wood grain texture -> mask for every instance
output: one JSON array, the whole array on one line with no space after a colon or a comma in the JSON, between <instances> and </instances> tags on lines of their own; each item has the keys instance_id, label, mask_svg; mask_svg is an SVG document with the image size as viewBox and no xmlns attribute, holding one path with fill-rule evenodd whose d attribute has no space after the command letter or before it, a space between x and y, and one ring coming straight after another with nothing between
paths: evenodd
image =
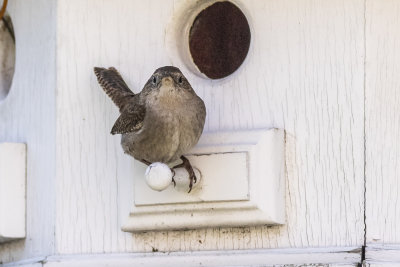
<instances>
[{"instance_id":1,"label":"wood grain texture","mask_svg":"<svg viewBox=\"0 0 400 267\"><path fill-rule=\"evenodd\" d=\"M242 67L227 80L212 82L195 76L184 66L179 66L206 104L208 112L205 131L231 130L270 127L284 128L287 132L287 159L286 204L287 222L286 226L212 229L189 231L152 232L137 234L122 233L120 228L128 214L133 197L132 173L133 163L131 158L123 154L118 136L110 136L109 132L119 112L99 87L92 70L94 66L114 66L119 70L133 90L138 92L155 68L172 63L164 44L165 28L182 1L163 0L141 1L59 0L58 5L57 103L56 152L57 201L56 211L56 249L58 253L89 253L147 251L175 251L334 246L359 246L363 244L364 143L363 139L364 109L364 0L311 1L307 0L259 1L243 1L242 5L249 17L253 38L248 57Z\"/></svg>"},{"instance_id":2,"label":"wood grain texture","mask_svg":"<svg viewBox=\"0 0 400 267\"><path fill-rule=\"evenodd\" d=\"M13 22L16 38L16 67L12 86L7 97L0 101L0 142L19 142L27 144L27 215L26 228L27 235L26 239L0 245L0 262L7 262L54 253L55 194L55 148L56 144L55 137L55 90L56 80L55 51L56 43L55 35L56 31L55 2L48 0L16 0L8 2L8 10Z\"/></svg>"},{"instance_id":3,"label":"wood grain texture","mask_svg":"<svg viewBox=\"0 0 400 267\"><path fill-rule=\"evenodd\" d=\"M366 27L366 90L365 94L366 100L366 209L366 223L367 227L366 242L372 244L381 244L400 243L400 212L398 204L400 200L400 171L399 167L400 161L400 144L399 140L400 126L400 114L399 110L400 96L399 92L400 82L400 54L399 50L400 44L400 1L390 0L383 1L367 0L366 13L367 22Z\"/></svg>"}]
</instances>

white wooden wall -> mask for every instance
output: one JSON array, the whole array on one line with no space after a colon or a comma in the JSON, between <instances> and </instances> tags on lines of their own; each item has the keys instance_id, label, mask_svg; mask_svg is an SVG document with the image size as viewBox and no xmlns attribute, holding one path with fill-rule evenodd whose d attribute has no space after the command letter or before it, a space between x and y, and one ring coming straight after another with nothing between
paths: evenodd
<instances>
[{"instance_id":1,"label":"white wooden wall","mask_svg":"<svg viewBox=\"0 0 400 267\"><path fill-rule=\"evenodd\" d=\"M187 231L152 232L137 234L124 233L120 229L129 212L133 197L132 177L134 161L121 151L119 136L111 136L109 132L118 114L117 109L99 87L92 70L93 66L116 66L134 91L139 91L155 68L173 63L165 45L165 27L185 0L114 1L100 0L10 0L9 11L14 23L17 45L16 77L9 95L0 105L0 141L22 141L28 144L27 240L0 245L0 263L56 254L64 260L71 254L150 252L156 249L160 252L247 249L301 249L295 253L326 255L318 249L328 247L334 262L355 266L360 260L360 249L364 242L364 193L366 188L367 244L400 243L399 214L396 202L400 188L397 179L396 161L400 154L396 143L398 123L397 105L399 27L400 3L395 0L247 0L242 2L252 28L252 45L249 55L241 69L224 82L213 82L201 79L179 65L198 93L205 101L208 112L205 131L231 130L270 127L284 128L287 132L286 157L286 202L287 224L283 226L264 227L222 228ZM306 256L301 256L305 263L319 263Z\"/></svg>"},{"instance_id":2,"label":"white wooden wall","mask_svg":"<svg viewBox=\"0 0 400 267\"><path fill-rule=\"evenodd\" d=\"M59 35L57 41L60 45L57 63L59 74L57 82L57 205L56 246L59 253L81 253L151 251L153 247L161 251L337 246L357 246L363 243L363 108L364 56L363 26L364 16L363 1L294 1L245 1L254 30L252 50L243 68L233 77L222 83L215 83L196 77L181 66L201 97L205 100L208 112L206 131L268 127L285 128L288 134L287 159L287 208L288 224L282 227L266 227L234 229L214 229L180 232L162 232L131 235L120 231L121 220L127 215L132 191L132 159L124 155L119 145L119 136L111 136L108 132L119 112L99 87L92 71L93 66L116 66L134 90L138 91L157 66L171 64L164 43L165 27L179 2L167 1L60 1L58 19Z\"/></svg>"},{"instance_id":3,"label":"white wooden wall","mask_svg":"<svg viewBox=\"0 0 400 267\"><path fill-rule=\"evenodd\" d=\"M368 261L377 262L369 266L381 266L380 261L392 262L394 267L400 265L400 246L395 244L400 244L400 207L398 203L400 199L400 172L399 168L400 158L400 144L399 140L400 126L400 75L400 54L399 50L400 44L400 2L395 0L375 1L367 0L366 11L367 18L366 31L366 81L365 94L366 104L365 108L366 118L366 221L367 228L366 235L366 241L369 248L366 255Z\"/></svg>"}]
</instances>

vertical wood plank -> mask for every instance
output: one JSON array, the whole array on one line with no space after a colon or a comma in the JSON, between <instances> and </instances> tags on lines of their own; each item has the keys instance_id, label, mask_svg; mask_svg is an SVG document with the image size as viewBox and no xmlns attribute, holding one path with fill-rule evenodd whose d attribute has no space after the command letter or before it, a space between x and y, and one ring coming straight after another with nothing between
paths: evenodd
<instances>
[{"instance_id":1,"label":"vertical wood plank","mask_svg":"<svg viewBox=\"0 0 400 267\"><path fill-rule=\"evenodd\" d=\"M366 99L366 214L367 233L366 238L367 243L374 244L400 243L400 209L398 205L400 198L400 173L399 169L400 159L400 144L399 140L400 124L400 114L399 110L400 96L399 92L400 84L400 54L399 50L400 44L400 2L393 0L380 1L376 0L367 0L366 19L366 91L365 95Z\"/></svg>"}]
</instances>

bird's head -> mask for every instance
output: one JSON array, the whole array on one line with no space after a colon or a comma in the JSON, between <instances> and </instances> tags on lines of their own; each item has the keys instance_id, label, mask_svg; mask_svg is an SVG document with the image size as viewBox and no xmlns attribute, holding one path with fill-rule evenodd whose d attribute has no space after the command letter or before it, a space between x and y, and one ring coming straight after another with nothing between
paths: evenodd
<instances>
[{"instance_id":1,"label":"bird's head","mask_svg":"<svg viewBox=\"0 0 400 267\"><path fill-rule=\"evenodd\" d=\"M182 73L179 68L172 66L164 66L156 70L147 82L143 90L146 95L152 94L156 97L173 97L178 95L193 94L193 90L190 84L186 78Z\"/></svg>"}]
</instances>

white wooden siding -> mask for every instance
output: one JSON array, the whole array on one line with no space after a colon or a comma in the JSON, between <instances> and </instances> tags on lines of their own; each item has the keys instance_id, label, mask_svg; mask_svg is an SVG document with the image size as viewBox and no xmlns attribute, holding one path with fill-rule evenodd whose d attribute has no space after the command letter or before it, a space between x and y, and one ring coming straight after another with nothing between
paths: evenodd
<instances>
[{"instance_id":1,"label":"white wooden siding","mask_svg":"<svg viewBox=\"0 0 400 267\"><path fill-rule=\"evenodd\" d=\"M57 201L56 248L59 253L87 253L149 251L155 248L161 251L337 246L361 246L363 242L364 143L363 139L364 73L364 2L360 0L344 1L243 1L253 29L252 49L243 67L230 78L222 82L212 82L199 78L180 66L206 104L208 112L206 130L246 129L272 126L286 129L288 135L287 146L287 225L274 227L253 227L131 234L120 232L122 220L127 216L132 197L132 159L124 155L119 145L119 136L110 136L109 131L118 115L117 109L100 88L92 72L92 66L116 66L134 91L139 91L154 69L171 63L164 44L165 28L181 1L58 1L58 27L57 128Z\"/></svg>"},{"instance_id":2,"label":"white wooden siding","mask_svg":"<svg viewBox=\"0 0 400 267\"><path fill-rule=\"evenodd\" d=\"M53 254L150 252L154 249L161 251L182 251L271 248L293 248L362 246L364 242L364 186L366 190L366 245L382 245L366 253L370 266L381 266L378 259L393 252L385 244L400 243L398 203L400 186L397 167L400 153L397 138L399 131L398 99L400 59L400 2L396 0L288 0L242 1L253 31L250 54L238 72L222 82L212 82L199 78L180 66L206 104L208 113L205 131L246 129L268 127L284 128L287 132L286 160L287 174L286 203L287 225L272 227L216 228L191 231L151 232L139 234L123 233L120 229L129 211L133 196L133 160L122 153L118 137L108 134L119 112L98 85L92 71L92 66L116 66L134 91L139 91L155 68L174 62L165 46L165 28L183 0L116 1L96 0L35 0L9 0L9 11L13 20L17 42L17 62L14 83L9 95L0 105L0 141L28 142L28 189L27 240L0 245L0 261L6 262Z\"/></svg>"}]
</instances>

